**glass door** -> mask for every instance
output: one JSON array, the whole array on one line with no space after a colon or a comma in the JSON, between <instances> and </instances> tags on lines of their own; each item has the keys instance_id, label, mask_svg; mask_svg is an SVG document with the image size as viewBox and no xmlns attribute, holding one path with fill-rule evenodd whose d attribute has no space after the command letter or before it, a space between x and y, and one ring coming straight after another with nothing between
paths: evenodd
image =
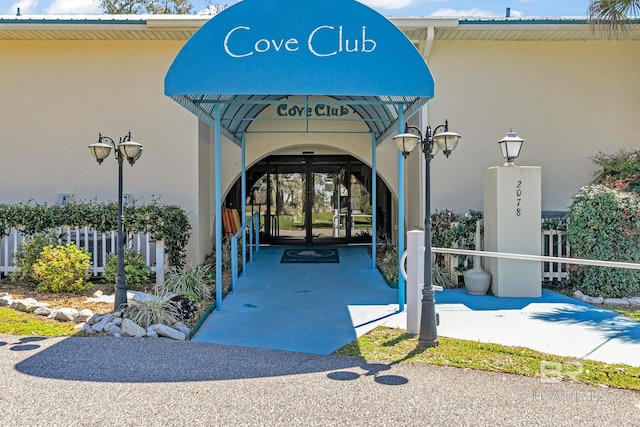
<instances>
[{"instance_id":1,"label":"glass door","mask_svg":"<svg viewBox=\"0 0 640 427\"><path fill-rule=\"evenodd\" d=\"M310 167L310 178L312 182L312 199L311 210L308 214L311 218L311 225L312 233L311 244L325 244L346 242L346 238L350 234L351 222L351 208L349 192L345 179L347 175L348 162L340 162L335 158L327 159L321 158L313 158Z\"/></svg>"},{"instance_id":2,"label":"glass door","mask_svg":"<svg viewBox=\"0 0 640 427\"><path fill-rule=\"evenodd\" d=\"M270 239L273 243L286 244L297 244L306 243L308 231L307 216L307 165L299 162L292 164L282 164L285 162L273 162L269 169L269 193L268 226Z\"/></svg>"},{"instance_id":3,"label":"glass door","mask_svg":"<svg viewBox=\"0 0 640 427\"><path fill-rule=\"evenodd\" d=\"M247 215L260 211L261 221L261 238L273 244L320 244L371 243L372 226L371 169L360 161L349 156L292 155L294 156L272 156L251 168L248 175Z\"/></svg>"}]
</instances>

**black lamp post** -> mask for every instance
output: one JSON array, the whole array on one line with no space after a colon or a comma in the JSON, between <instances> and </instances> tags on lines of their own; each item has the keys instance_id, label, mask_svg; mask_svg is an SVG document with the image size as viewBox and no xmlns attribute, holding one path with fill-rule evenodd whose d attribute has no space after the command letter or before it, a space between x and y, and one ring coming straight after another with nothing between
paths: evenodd
<instances>
[{"instance_id":1,"label":"black lamp post","mask_svg":"<svg viewBox=\"0 0 640 427\"><path fill-rule=\"evenodd\" d=\"M448 130L448 121L443 125L438 126L432 131L431 127L427 126L424 137L419 128L411 125L405 125L405 132L394 137L395 142L405 158L415 149L420 142L426 160L425 177L425 213L424 240L425 244L424 259L424 279L419 341L419 347L436 347L439 343L437 333L437 325L435 309L434 292L432 281L431 223L430 192L430 162L437 153L438 149L442 150L447 158L455 148L461 136Z\"/></svg>"},{"instance_id":2,"label":"black lamp post","mask_svg":"<svg viewBox=\"0 0 640 427\"><path fill-rule=\"evenodd\" d=\"M113 147L115 156L118 163L118 238L118 267L114 300L114 311L121 309L127 303L126 286L126 279L124 267L124 254L125 242L123 224L123 160L127 160L132 166L140 157L142 153L142 145L132 140L130 131L126 136L120 139L118 145L111 137L99 135L98 142L87 146L100 165L109 155Z\"/></svg>"}]
</instances>

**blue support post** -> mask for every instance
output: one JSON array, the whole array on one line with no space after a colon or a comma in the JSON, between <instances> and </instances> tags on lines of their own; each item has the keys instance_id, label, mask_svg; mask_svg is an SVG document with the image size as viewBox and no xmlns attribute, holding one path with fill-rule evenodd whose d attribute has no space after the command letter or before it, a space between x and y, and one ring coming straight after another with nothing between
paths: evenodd
<instances>
[{"instance_id":1,"label":"blue support post","mask_svg":"<svg viewBox=\"0 0 640 427\"><path fill-rule=\"evenodd\" d=\"M400 263L404 251L405 241L405 200L404 195L405 191L404 186L404 158L401 152L398 149L397 153L398 163L398 249L397 253L398 259L398 291L399 311L404 311L405 293L405 282L400 270L401 266ZM400 133L404 132L404 116L402 108L402 105L398 105L398 132Z\"/></svg>"},{"instance_id":2,"label":"blue support post","mask_svg":"<svg viewBox=\"0 0 640 427\"><path fill-rule=\"evenodd\" d=\"M376 263L377 225L377 156L376 137L375 133L372 133L372 250L372 269L376 269Z\"/></svg>"},{"instance_id":3,"label":"blue support post","mask_svg":"<svg viewBox=\"0 0 640 427\"><path fill-rule=\"evenodd\" d=\"M215 231L216 249L216 311L220 311L222 303L222 232L223 234L222 217L221 186L221 158L220 103L215 103L215 127L214 132L215 146L214 150L215 162L215 219L216 233Z\"/></svg>"},{"instance_id":4,"label":"blue support post","mask_svg":"<svg viewBox=\"0 0 640 427\"><path fill-rule=\"evenodd\" d=\"M254 224L254 220L253 215L248 225L249 233L249 262L253 262L253 250L254 252L253 242Z\"/></svg>"},{"instance_id":5,"label":"blue support post","mask_svg":"<svg viewBox=\"0 0 640 427\"><path fill-rule=\"evenodd\" d=\"M246 145L245 134L243 131L241 139L241 213L242 217L241 220L241 224L245 224L246 220L247 207L246 206ZM246 255L247 243L246 232L243 230L242 239L242 275L246 275L246 268L247 260Z\"/></svg>"},{"instance_id":6,"label":"blue support post","mask_svg":"<svg viewBox=\"0 0 640 427\"><path fill-rule=\"evenodd\" d=\"M260 212L258 212L258 216L256 218L256 252L257 254L260 249Z\"/></svg>"},{"instance_id":7,"label":"blue support post","mask_svg":"<svg viewBox=\"0 0 640 427\"><path fill-rule=\"evenodd\" d=\"M232 274L232 293L235 293L236 289L236 285L238 273L238 267L237 256L232 256L231 260ZM237 236L233 236L231 243L231 254L237 254ZM246 266L242 269L245 270Z\"/></svg>"}]
</instances>

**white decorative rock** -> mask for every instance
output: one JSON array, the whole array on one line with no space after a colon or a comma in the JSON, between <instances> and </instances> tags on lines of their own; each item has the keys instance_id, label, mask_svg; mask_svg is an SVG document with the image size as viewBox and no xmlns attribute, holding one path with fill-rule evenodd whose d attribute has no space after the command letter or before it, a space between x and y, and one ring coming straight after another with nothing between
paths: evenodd
<instances>
[{"instance_id":1,"label":"white decorative rock","mask_svg":"<svg viewBox=\"0 0 640 427\"><path fill-rule=\"evenodd\" d=\"M46 307L38 307L37 309L33 311L34 314L44 316L48 316L51 314L52 310Z\"/></svg>"},{"instance_id":2,"label":"white decorative rock","mask_svg":"<svg viewBox=\"0 0 640 427\"><path fill-rule=\"evenodd\" d=\"M110 322L113 318L113 314L106 314L101 318L99 322L98 322L92 326L93 330L97 332L101 332L103 331L106 324Z\"/></svg>"},{"instance_id":3,"label":"white decorative rock","mask_svg":"<svg viewBox=\"0 0 640 427\"><path fill-rule=\"evenodd\" d=\"M146 330L129 319L122 319L121 330L122 336L129 337L136 337L138 338L146 336Z\"/></svg>"},{"instance_id":4,"label":"white decorative rock","mask_svg":"<svg viewBox=\"0 0 640 427\"><path fill-rule=\"evenodd\" d=\"M599 305L603 304L604 300L604 298L602 297L594 297L585 295L582 300L583 301L590 304Z\"/></svg>"},{"instance_id":5,"label":"white decorative rock","mask_svg":"<svg viewBox=\"0 0 640 427\"><path fill-rule=\"evenodd\" d=\"M627 299L632 307L636 307L636 308L640 307L640 297L633 297Z\"/></svg>"},{"instance_id":6,"label":"white decorative rock","mask_svg":"<svg viewBox=\"0 0 640 427\"><path fill-rule=\"evenodd\" d=\"M99 298L103 296L103 292L101 290L97 290L97 291L93 293L92 297L95 298Z\"/></svg>"},{"instance_id":7,"label":"white decorative rock","mask_svg":"<svg viewBox=\"0 0 640 427\"><path fill-rule=\"evenodd\" d=\"M582 299L584 296L584 295L581 291L577 290L579 291L575 291L574 296L575 299L582 300Z\"/></svg>"},{"instance_id":8,"label":"white decorative rock","mask_svg":"<svg viewBox=\"0 0 640 427\"><path fill-rule=\"evenodd\" d=\"M73 321L76 315L78 315L78 311L76 309L68 308L63 308L59 310L58 309L56 316L55 315L55 320L62 321Z\"/></svg>"},{"instance_id":9,"label":"white decorative rock","mask_svg":"<svg viewBox=\"0 0 640 427\"><path fill-rule=\"evenodd\" d=\"M2 295L4 296L0 297L0 306L11 306L11 305L13 302L13 300L11 296L7 294L8 295Z\"/></svg>"},{"instance_id":10,"label":"white decorative rock","mask_svg":"<svg viewBox=\"0 0 640 427\"><path fill-rule=\"evenodd\" d=\"M136 291L127 291L127 297L129 301L142 302L144 302L155 298L155 296L153 295L142 292Z\"/></svg>"},{"instance_id":11,"label":"white decorative rock","mask_svg":"<svg viewBox=\"0 0 640 427\"><path fill-rule=\"evenodd\" d=\"M158 338L158 335L152 327L148 327L146 332L146 336L150 338Z\"/></svg>"},{"instance_id":12,"label":"white decorative rock","mask_svg":"<svg viewBox=\"0 0 640 427\"><path fill-rule=\"evenodd\" d=\"M110 325L105 331L112 335L117 337L121 337L122 336L122 332L120 327L114 324L110 324Z\"/></svg>"},{"instance_id":13,"label":"white decorative rock","mask_svg":"<svg viewBox=\"0 0 640 427\"><path fill-rule=\"evenodd\" d=\"M183 333L186 337L190 337L191 332L189 328L181 322L177 322L177 323L173 325L173 328Z\"/></svg>"},{"instance_id":14,"label":"white decorative rock","mask_svg":"<svg viewBox=\"0 0 640 427\"><path fill-rule=\"evenodd\" d=\"M91 326L91 325L85 323L82 327L81 332L89 335L94 333L95 332Z\"/></svg>"},{"instance_id":15,"label":"white decorative rock","mask_svg":"<svg viewBox=\"0 0 640 427\"><path fill-rule=\"evenodd\" d=\"M186 338L185 334L169 326L160 324L152 325L151 326L153 329L158 335L158 336L170 338L176 340L185 340Z\"/></svg>"},{"instance_id":16,"label":"white decorative rock","mask_svg":"<svg viewBox=\"0 0 640 427\"><path fill-rule=\"evenodd\" d=\"M112 320L103 325L103 330L108 333L112 326L118 326L112 321L114 320Z\"/></svg>"},{"instance_id":17,"label":"white decorative rock","mask_svg":"<svg viewBox=\"0 0 640 427\"><path fill-rule=\"evenodd\" d=\"M87 319L86 323L90 325L93 325L99 322L103 316L104 315L98 314L94 314L88 319Z\"/></svg>"},{"instance_id":18,"label":"white decorative rock","mask_svg":"<svg viewBox=\"0 0 640 427\"><path fill-rule=\"evenodd\" d=\"M89 309L84 309L77 313L73 320L76 323L80 323L85 322L93 316L93 312Z\"/></svg>"},{"instance_id":19,"label":"white decorative rock","mask_svg":"<svg viewBox=\"0 0 640 427\"><path fill-rule=\"evenodd\" d=\"M30 313L34 311L39 307L46 306L48 304L41 303L36 300L32 298L28 298L21 300L14 300L15 307L11 307L19 311L24 312Z\"/></svg>"},{"instance_id":20,"label":"white decorative rock","mask_svg":"<svg viewBox=\"0 0 640 427\"><path fill-rule=\"evenodd\" d=\"M608 298L604 299L604 304L607 305L621 307L629 307L630 305L629 301L627 299L619 298Z\"/></svg>"}]
</instances>

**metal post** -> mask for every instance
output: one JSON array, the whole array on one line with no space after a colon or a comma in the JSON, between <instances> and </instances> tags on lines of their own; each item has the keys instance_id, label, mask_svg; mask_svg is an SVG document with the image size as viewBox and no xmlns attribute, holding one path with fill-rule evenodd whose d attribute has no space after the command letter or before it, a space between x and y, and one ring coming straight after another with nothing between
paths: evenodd
<instances>
[{"instance_id":1,"label":"metal post","mask_svg":"<svg viewBox=\"0 0 640 427\"><path fill-rule=\"evenodd\" d=\"M377 249L376 244L377 246L377 168L376 137L375 133L372 133L372 205L372 267L375 271L376 265L377 255L376 251Z\"/></svg>"},{"instance_id":2,"label":"metal post","mask_svg":"<svg viewBox=\"0 0 640 427\"><path fill-rule=\"evenodd\" d=\"M118 151L116 153L118 164L118 219L117 223L118 231L118 268L116 280L116 285L114 299L114 311L118 311L127 303L126 282L126 278L124 266L124 253L125 243L123 221L123 157Z\"/></svg>"},{"instance_id":3,"label":"metal post","mask_svg":"<svg viewBox=\"0 0 640 427\"><path fill-rule=\"evenodd\" d=\"M431 249L430 184L430 165L432 157L432 143L428 142L423 145L426 160L425 167L425 221L424 240L425 244L424 259L424 284L422 292L423 297L422 302L420 333L418 342L420 347L436 347L439 343L437 333L436 317L434 295L434 290L432 284L432 254Z\"/></svg>"},{"instance_id":4,"label":"metal post","mask_svg":"<svg viewBox=\"0 0 640 427\"><path fill-rule=\"evenodd\" d=\"M222 307L222 238L223 228L221 214L222 216L221 185L221 151L220 110L220 103L215 103L215 124L214 135L215 143L214 147L215 167L215 226L216 254L215 252L216 262L216 311L221 311Z\"/></svg>"},{"instance_id":5,"label":"metal post","mask_svg":"<svg viewBox=\"0 0 640 427\"><path fill-rule=\"evenodd\" d=\"M405 285L404 278L400 272L401 257L405 249L405 207L404 182L405 178L404 163L404 157L401 152L398 152L398 233L397 237L398 243L397 247L398 267L398 303L400 312L404 311L405 293ZM398 122L399 132L403 132L404 122L404 114L402 105L398 105Z\"/></svg>"},{"instance_id":6,"label":"metal post","mask_svg":"<svg viewBox=\"0 0 640 427\"><path fill-rule=\"evenodd\" d=\"M247 220L246 219L247 208L246 207L246 135L243 131L241 142L241 211L242 213L241 224L245 224ZM247 243L246 228L242 234L242 275L246 275L246 271L247 257L246 253L247 247Z\"/></svg>"}]
</instances>

